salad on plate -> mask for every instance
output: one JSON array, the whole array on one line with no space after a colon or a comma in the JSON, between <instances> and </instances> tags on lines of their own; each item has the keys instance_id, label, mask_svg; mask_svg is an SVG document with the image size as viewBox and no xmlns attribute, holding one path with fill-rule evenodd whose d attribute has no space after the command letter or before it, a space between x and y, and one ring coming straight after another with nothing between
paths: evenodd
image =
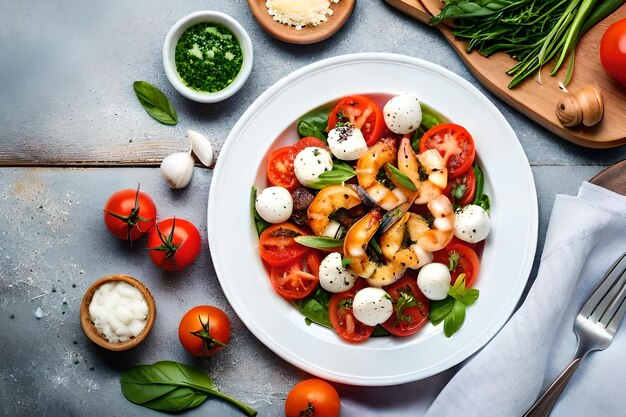
<instances>
[{"instance_id":1,"label":"salad on plate","mask_svg":"<svg viewBox=\"0 0 626 417\"><path fill-rule=\"evenodd\" d=\"M450 337L463 325L467 307L478 299L479 291L473 287L479 276L481 252L490 230L489 197L483 192L484 177L476 159L474 138L464 127L451 122L410 93L396 95L384 94L350 95L308 113L299 119L297 126L299 138L294 144L271 150L266 157L267 188L252 188L251 210L259 237L259 253L274 291L303 313L307 324L313 323L333 329L342 339L354 343L363 342L372 336L402 337L417 334L429 320L435 325L443 323L445 336Z\"/></svg>"}]
</instances>

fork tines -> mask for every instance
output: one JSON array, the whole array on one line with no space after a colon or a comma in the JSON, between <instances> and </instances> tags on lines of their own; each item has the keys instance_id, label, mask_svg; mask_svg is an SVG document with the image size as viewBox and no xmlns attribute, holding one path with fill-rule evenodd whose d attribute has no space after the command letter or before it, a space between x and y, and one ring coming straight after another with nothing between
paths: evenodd
<instances>
[{"instance_id":1,"label":"fork tines","mask_svg":"<svg viewBox=\"0 0 626 417\"><path fill-rule=\"evenodd\" d=\"M604 327L610 332L614 334L626 313L626 303L623 302L626 297L626 253L624 253L608 270L597 288L582 308L579 314L586 317L590 320L596 322Z\"/></svg>"}]
</instances>

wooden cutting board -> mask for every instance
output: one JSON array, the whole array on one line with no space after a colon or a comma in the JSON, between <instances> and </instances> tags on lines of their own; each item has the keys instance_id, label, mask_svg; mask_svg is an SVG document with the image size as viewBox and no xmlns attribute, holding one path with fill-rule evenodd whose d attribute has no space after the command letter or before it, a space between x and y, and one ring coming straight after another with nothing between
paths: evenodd
<instances>
[{"instance_id":1,"label":"wooden cutting board","mask_svg":"<svg viewBox=\"0 0 626 417\"><path fill-rule=\"evenodd\" d=\"M607 168L597 174L588 181L592 183L598 185L622 195L626 196L626 160L622 160Z\"/></svg>"},{"instance_id":2,"label":"wooden cutting board","mask_svg":"<svg viewBox=\"0 0 626 417\"><path fill-rule=\"evenodd\" d=\"M541 85L531 77L512 90L506 87L512 78L505 72L517 62L505 53L498 53L486 58L475 51L469 54L465 50L466 46L465 42L456 40L450 28L442 23L436 26L463 60L471 72L487 89L514 108L561 137L579 145L591 148L609 148L626 144L626 88L611 79L603 70L599 56L599 46L602 35L608 26L619 19L626 18L626 4L594 27L581 38L576 51L576 59L573 77L568 87L569 92L574 92L586 85L592 85L600 91L603 97L605 109L604 119L594 127L578 127L570 128L562 126L555 114L557 103L565 94L559 87L559 82L565 78L565 64L554 77L550 76L551 65L544 66L541 72ZM441 10L443 4L438 0L384 0L390 5L424 23Z\"/></svg>"}]
</instances>

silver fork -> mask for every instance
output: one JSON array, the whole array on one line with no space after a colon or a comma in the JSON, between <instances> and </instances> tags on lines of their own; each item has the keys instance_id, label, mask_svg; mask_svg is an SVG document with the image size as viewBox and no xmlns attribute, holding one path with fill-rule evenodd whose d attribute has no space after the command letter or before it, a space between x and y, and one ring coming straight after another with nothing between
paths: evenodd
<instances>
[{"instance_id":1,"label":"silver fork","mask_svg":"<svg viewBox=\"0 0 626 417\"><path fill-rule=\"evenodd\" d=\"M614 335L626 313L626 267L626 252L608 269L600 283L578 314L574 324L574 331L578 339L578 346L574 358L530 409L522 417L548 417L561 393L580 364L587 354L593 351L606 349L612 342Z\"/></svg>"}]
</instances>

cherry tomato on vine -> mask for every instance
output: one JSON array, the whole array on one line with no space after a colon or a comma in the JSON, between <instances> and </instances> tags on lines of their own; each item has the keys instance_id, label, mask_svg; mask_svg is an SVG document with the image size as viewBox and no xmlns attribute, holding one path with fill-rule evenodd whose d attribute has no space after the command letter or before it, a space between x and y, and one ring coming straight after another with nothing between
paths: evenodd
<instances>
[{"instance_id":1,"label":"cherry tomato on vine","mask_svg":"<svg viewBox=\"0 0 626 417\"><path fill-rule=\"evenodd\" d=\"M202 305L190 309L183 317L179 325L178 332L180 342L185 349L194 356L200 356L205 357L210 356L223 349L229 341L230 337L230 321L227 315L220 309L214 306Z\"/></svg>"},{"instance_id":2,"label":"cherry tomato on vine","mask_svg":"<svg viewBox=\"0 0 626 417\"><path fill-rule=\"evenodd\" d=\"M147 243L150 257L154 264L160 268L169 271L177 271L184 268L195 260L200 253L201 245L201 237L199 231L192 223L187 220L178 218L170 218L158 222L153 230L149 234Z\"/></svg>"},{"instance_id":3,"label":"cherry tomato on vine","mask_svg":"<svg viewBox=\"0 0 626 417\"><path fill-rule=\"evenodd\" d=\"M154 227L156 220L156 206L153 200L147 193L140 191L138 186L136 190L132 189L126 189L118 191L111 195L105 204L103 209L104 213L104 223L110 233L119 239L133 241L138 239L150 231Z\"/></svg>"},{"instance_id":4,"label":"cherry tomato on vine","mask_svg":"<svg viewBox=\"0 0 626 417\"><path fill-rule=\"evenodd\" d=\"M602 37L600 47L600 54L601 62L607 74L613 78L623 86L626 87L626 18L615 22L608 27Z\"/></svg>"},{"instance_id":5,"label":"cherry tomato on vine","mask_svg":"<svg viewBox=\"0 0 626 417\"><path fill-rule=\"evenodd\" d=\"M340 408L340 398L335 388L328 383L320 379L313 378L302 381L294 386L287 396L285 404L285 411L286 417L335 417L339 416Z\"/></svg>"}]
</instances>

